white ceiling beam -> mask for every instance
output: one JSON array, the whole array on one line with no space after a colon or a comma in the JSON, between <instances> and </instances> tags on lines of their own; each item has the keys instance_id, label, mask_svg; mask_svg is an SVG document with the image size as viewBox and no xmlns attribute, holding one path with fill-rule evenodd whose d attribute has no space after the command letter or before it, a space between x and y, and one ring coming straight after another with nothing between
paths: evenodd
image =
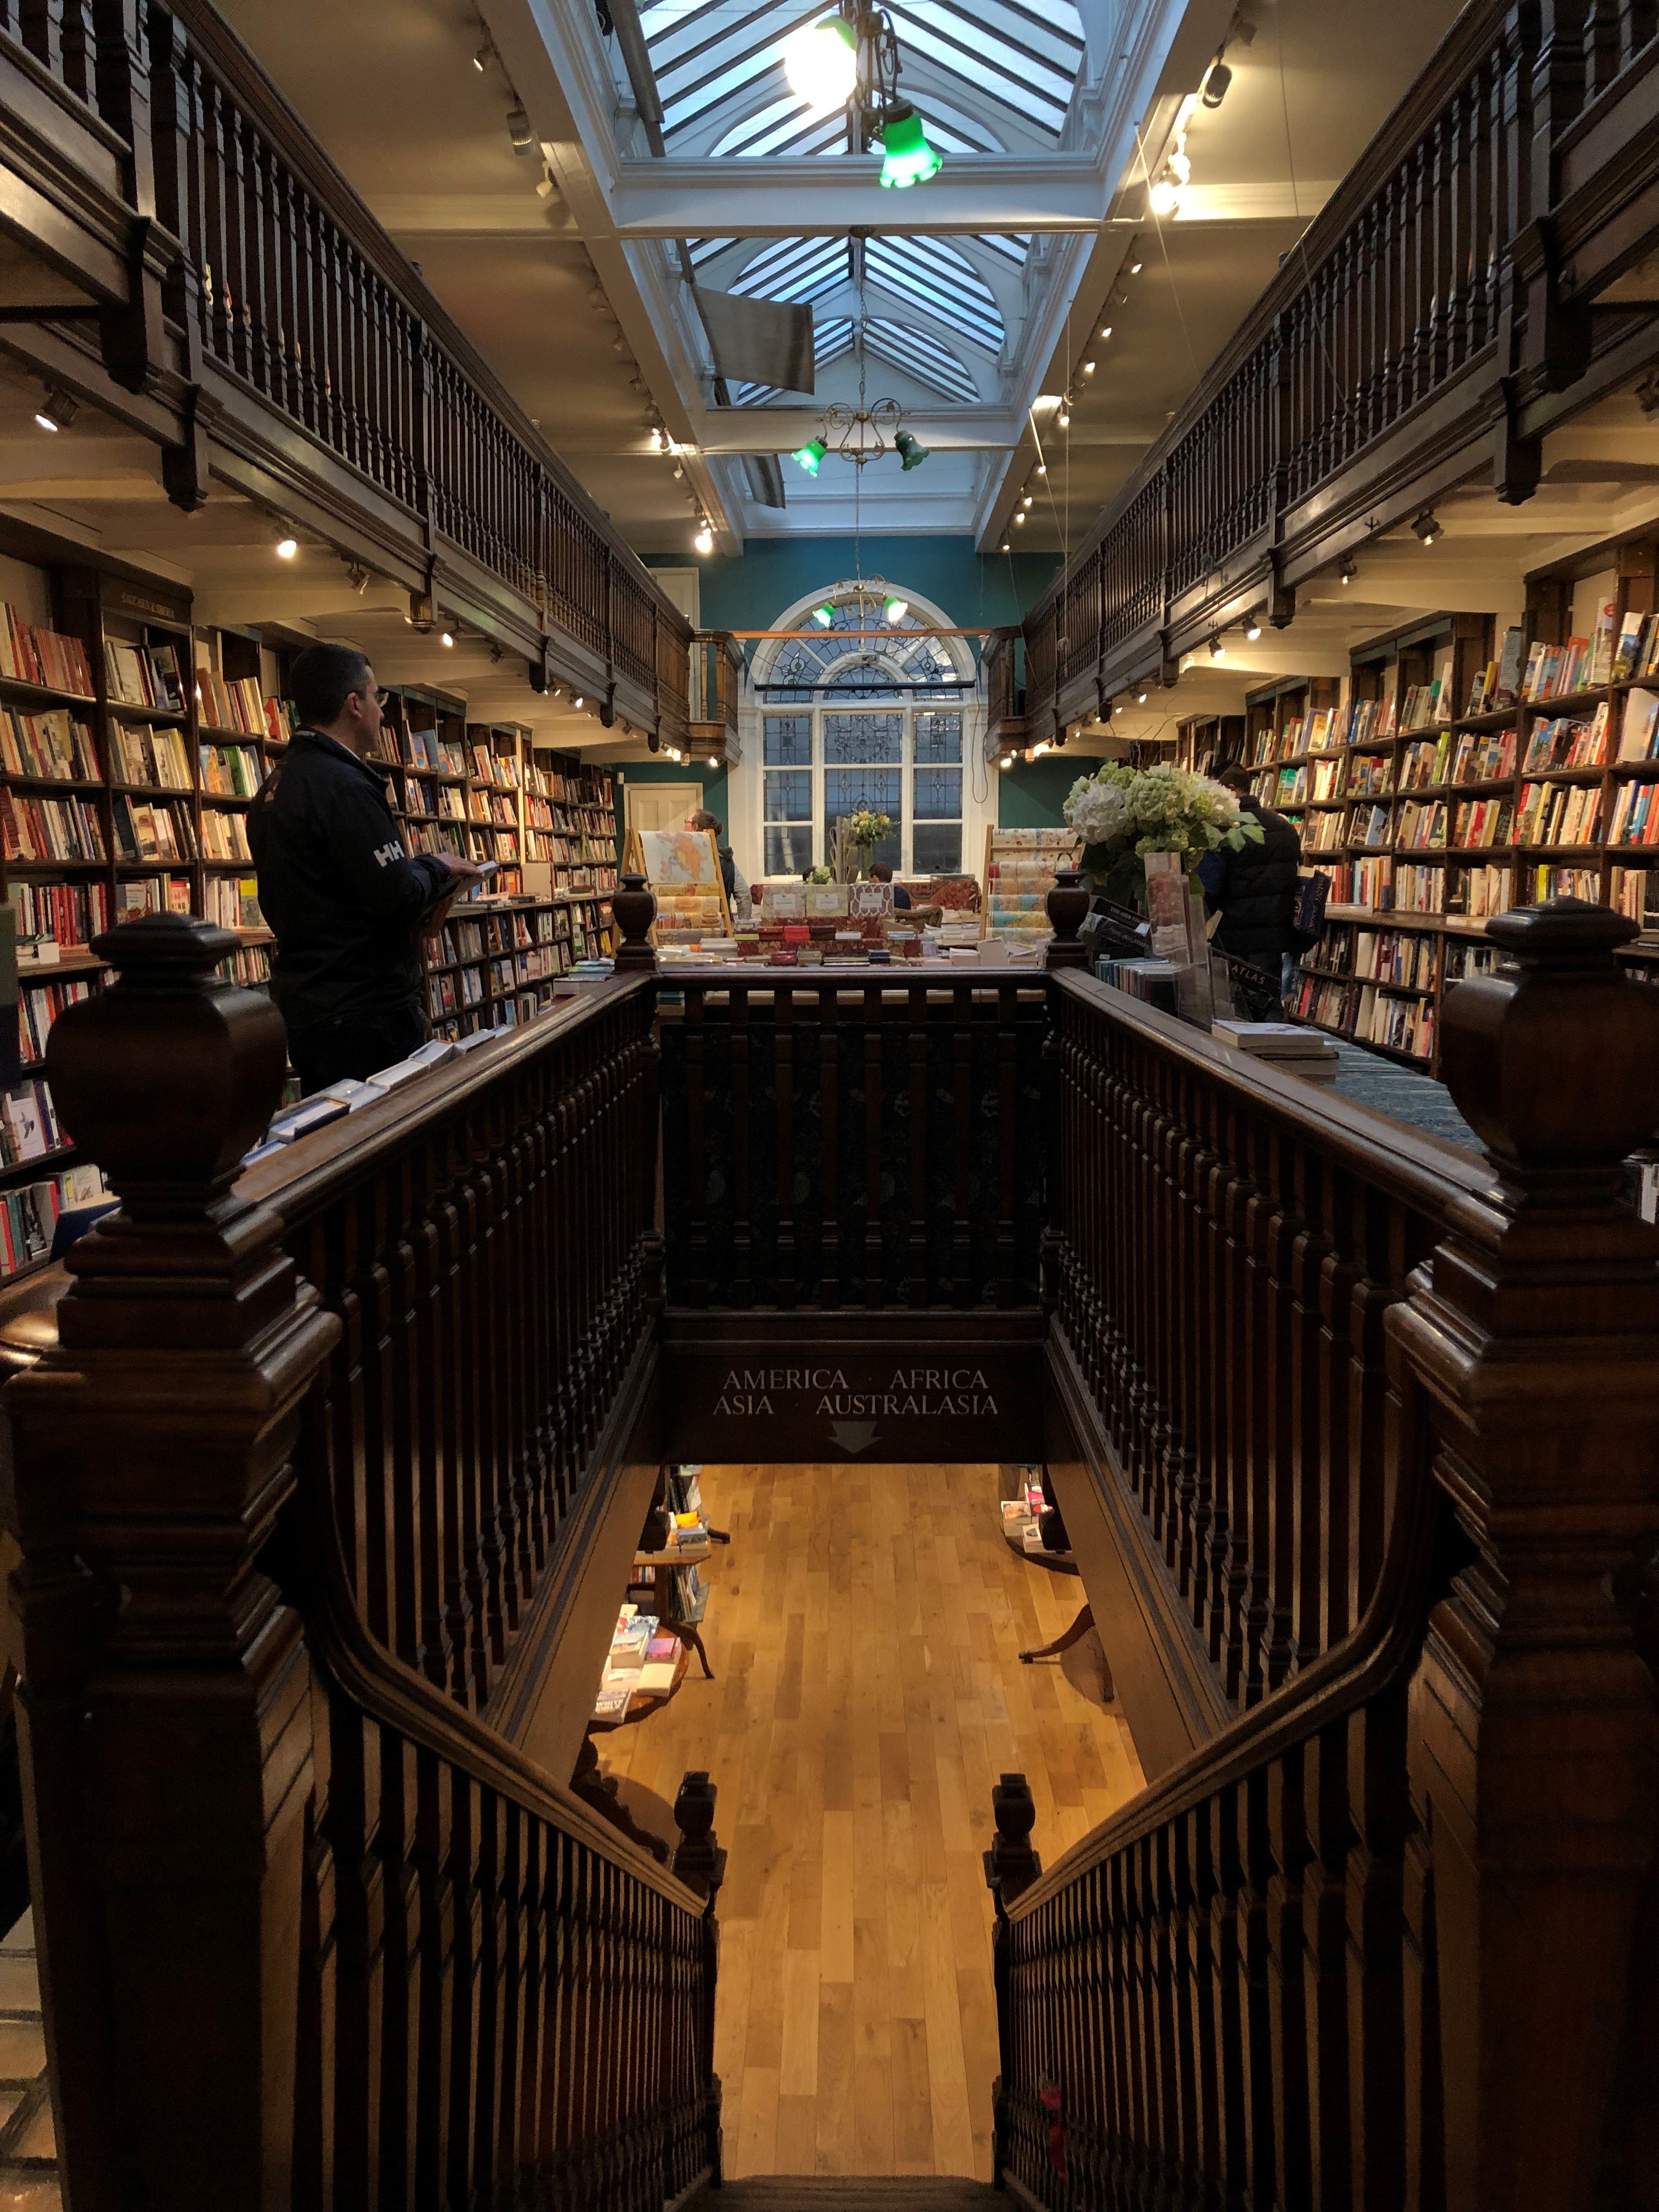
<instances>
[{"instance_id":1,"label":"white ceiling beam","mask_svg":"<svg viewBox=\"0 0 1659 2212\"><path fill-rule=\"evenodd\" d=\"M1113 193L1100 164L1091 155L1054 152L1040 157L1016 155L954 155L927 184L897 193L879 185L880 158L858 155L775 157L759 161L675 158L621 161L611 195L611 216L619 235L636 237L836 235L853 228L909 234L1092 231L1106 218Z\"/></svg>"}]
</instances>

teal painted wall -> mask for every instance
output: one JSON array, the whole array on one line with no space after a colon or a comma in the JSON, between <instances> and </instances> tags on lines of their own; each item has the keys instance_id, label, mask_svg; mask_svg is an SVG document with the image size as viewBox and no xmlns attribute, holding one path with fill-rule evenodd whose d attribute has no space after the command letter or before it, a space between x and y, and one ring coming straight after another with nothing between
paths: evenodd
<instances>
[{"instance_id":1,"label":"teal painted wall","mask_svg":"<svg viewBox=\"0 0 1659 2212\"><path fill-rule=\"evenodd\" d=\"M1063 825L1062 804L1079 774L1087 772L1093 763L1084 760L1048 757L1029 763L1021 763L999 775L998 826L1004 828L1054 827Z\"/></svg>"},{"instance_id":2,"label":"teal painted wall","mask_svg":"<svg viewBox=\"0 0 1659 2212\"><path fill-rule=\"evenodd\" d=\"M907 586L939 606L961 627L1012 623L1035 603L1060 565L1057 555L979 555L970 537L881 535L862 539L862 574ZM750 538L741 556L714 556L700 562L702 623L711 630L768 627L784 609L805 595L853 576L855 568L854 540L846 538ZM645 555L649 566L685 567L686 556Z\"/></svg>"}]
</instances>

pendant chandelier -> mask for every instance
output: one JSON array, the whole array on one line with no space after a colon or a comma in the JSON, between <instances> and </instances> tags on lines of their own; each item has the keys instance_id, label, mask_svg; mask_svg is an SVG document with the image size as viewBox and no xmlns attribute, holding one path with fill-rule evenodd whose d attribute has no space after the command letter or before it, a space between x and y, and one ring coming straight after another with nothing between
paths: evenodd
<instances>
[{"instance_id":1,"label":"pendant chandelier","mask_svg":"<svg viewBox=\"0 0 1659 2212\"><path fill-rule=\"evenodd\" d=\"M840 11L805 27L786 43L783 58L790 88L818 113L843 106L848 110L849 149L864 153L880 144L884 157L879 182L884 187L904 189L933 178L942 166L942 157L928 141L923 122L912 103L900 96L898 46L890 17L884 9L860 7L855 0L842 0Z\"/></svg>"},{"instance_id":2,"label":"pendant chandelier","mask_svg":"<svg viewBox=\"0 0 1659 2212\"><path fill-rule=\"evenodd\" d=\"M860 311L855 323L855 350L860 375L857 407L839 401L830 404L821 416L817 433L790 456L806 474L816 478L824 459L832 455L852 464L859 470L895 451L906 473L922 465L932 454L903 424L905 410L891 397L867 400L863 262L861 252L856 264Z\"/></svg>"}]
</instances>

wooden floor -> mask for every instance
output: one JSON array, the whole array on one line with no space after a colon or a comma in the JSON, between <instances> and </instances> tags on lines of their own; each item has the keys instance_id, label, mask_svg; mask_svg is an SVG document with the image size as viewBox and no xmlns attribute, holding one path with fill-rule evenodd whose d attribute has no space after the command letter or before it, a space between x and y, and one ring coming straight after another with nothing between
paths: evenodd
<instances>
[{"instance_id":1,"label":"wooden floor","mask_svg":"<svg viewBox=\"0 0 1659 2212\"><path fill-rule=\"evenodd\" d=\"M684 1770L706 1766L718 1787L717 1835L730 1854L719 1907L721 1947L715 2064L724 2083L726 2170L732 2174L990 2174L990 2089L996 2067L989 1903L980 1857L991 1837L990 1788L1003 1770L1024 1771L1038 1806L1034 1841L1047 1864L1142 1786L1127 1728L1046 1662L1022 1668L1016 1655L1058 1634L1084 1601L1081 1583L1016 1557L1000 1534L996 1467L839 1468L706 1468L703 1500L733 1542L715 1553L705 1637L716 1680L702 1683L696 1665L672 1705L643 1723L599 1738L601 1761L641 1822L672 1838L672 1802Z\"/></svg>"}]
</instances>

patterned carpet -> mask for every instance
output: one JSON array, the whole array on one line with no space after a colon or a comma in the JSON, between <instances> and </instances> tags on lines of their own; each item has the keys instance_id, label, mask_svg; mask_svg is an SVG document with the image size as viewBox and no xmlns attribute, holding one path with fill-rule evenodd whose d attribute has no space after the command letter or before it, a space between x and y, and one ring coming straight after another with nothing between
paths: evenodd
<instances>
[{"instance_id":1,"label":"patterned carpet","mask_svg":"<svg viewBox=\"0 0 1659 2212\"><path fill-rule=\"evenodd\" d=\"M1476 1136L1458 1111L1445 1085L1422 1073L1343 1040L1333 1038L1341 1062L1333 1089L1354 1103L1419 1129L1436 1138L1479 1152L1481 1148Z\"/></svg>"}]
</instances>

